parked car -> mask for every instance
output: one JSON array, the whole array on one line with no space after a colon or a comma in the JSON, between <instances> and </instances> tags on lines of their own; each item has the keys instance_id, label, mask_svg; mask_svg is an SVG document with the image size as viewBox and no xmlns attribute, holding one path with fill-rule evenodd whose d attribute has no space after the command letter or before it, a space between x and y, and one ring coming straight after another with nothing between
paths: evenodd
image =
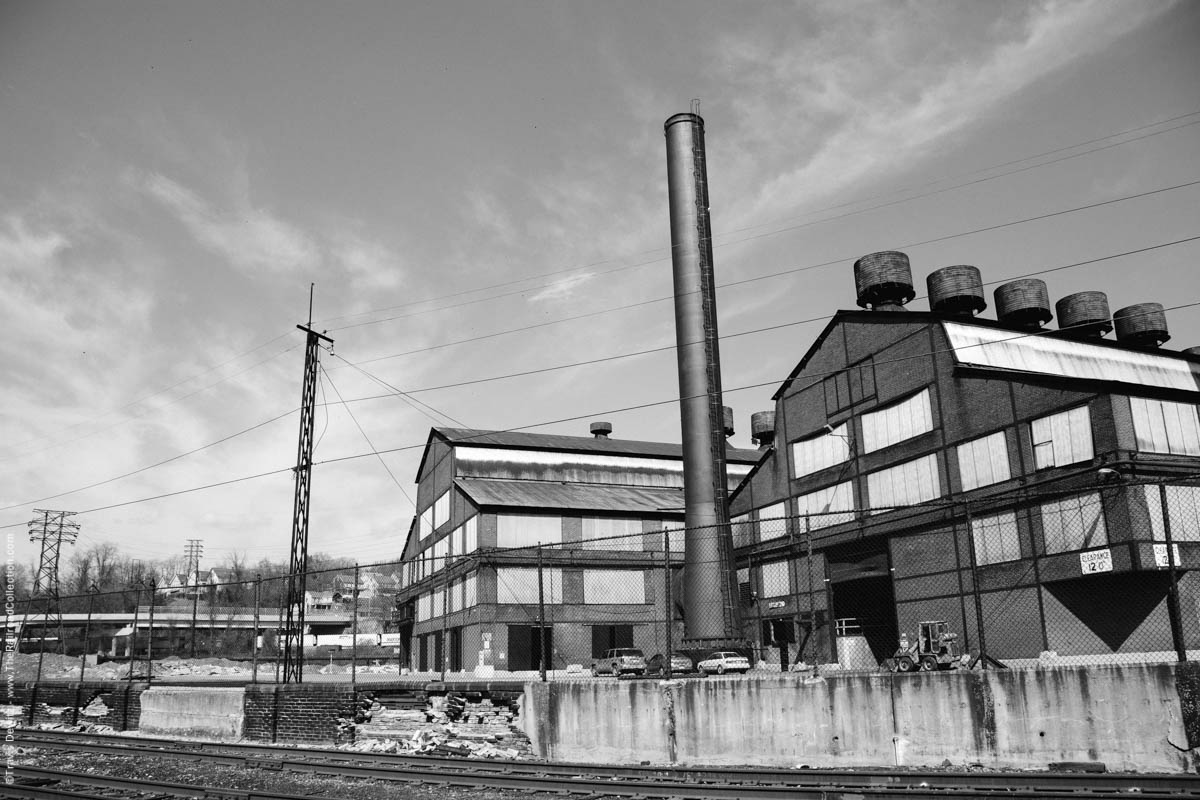
<instances>
[{"instance_id":1,"label":"parked car","mask_svg":"<svg viewBox=\"0 0 1200 800\"><path fill-rule=\"evenodd\" d=\"M695 672L695 667L691 658L682 654L672 654L670 660L670 670L672 674L683 674ZM648 659L645 675L665 675L666 658L663 654L657 654Z\"/></svg>"},{"instance_id":2,"label":"parked car","mask_svg":"<svg viewBox=\"0 0 1200 800\"><path fill-rule=\"evenodd\" d=\"M696 666L702 674L714 673L723 674L730 672L747 673L750 668L750 663L747 658L735 652L729 651L719 651L711 654L708 658L701 661Z\"/></svg>"},{"instance_id":3,"label":"parked car","mask_svg":"<svg viewBox=\"0 0 1200 800\"><path fill-rule=\"evenodd\" d=\"M618 676L628 673L641 675L645 673L647 665L642 651L634 648L617 648L607 650L601 659L593 663L593 675L610 674Z\"/></svg>"}]
</instances>

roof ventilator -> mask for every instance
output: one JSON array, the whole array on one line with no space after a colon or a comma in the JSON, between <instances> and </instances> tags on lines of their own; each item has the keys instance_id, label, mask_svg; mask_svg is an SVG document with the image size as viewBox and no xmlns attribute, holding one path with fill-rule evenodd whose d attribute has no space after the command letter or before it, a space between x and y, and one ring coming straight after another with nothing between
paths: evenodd
<instances>
[{"instance_id":1,"label":"roof ventilator","mask_svg":"<svg viewBox=\"0 0 1200 800\"><path fill-rule=\"evenodd\" d=\"M937 313L955 316L970 317L981 312L987 308L983 287L981 274L978 268L970 265L954 265L939 269L929 274L926 279L930 310Z\"/></svg>"},{"instance_id":2,"label":"roof ventilator","mask_svg":"<svg viewBox=\"0 0 1200 800\"><path fill-rule=\"evenodd\" d=\"M590 431L595 438L600 439L608 439L613 430L612 423L605 421L597 421L590 424Z\"/></svg>"},{"instance_id":3,"label":"roof ventilator","mask_svg":"<svg viewBox=\"0 0 1200 800\"><path fill-rule=\"evenodd\" d=\"M751 437L760 450L765 450L773 446L775 435L775 411L761 411L751 414Z\"/></svg>"},{"instance_id":4,"label":"roof ventilator","mask_svg":"<svg viewBox=\"0 0 1200 800\"><path fill-rule=\"evenodd\" d=\"M1116 328L1118 342L1141 348L1152 349L1159 347L1170 339L1164 308L1160 303L1148 302L1125 307L1116 311L1113 316Z\"/></svg>"},{"instance_id":5,"label":"roof ventilator","mask_svg":"<svg viewBox=\"0 0 1200 800\"><path fill-rule=\"evenodd\" d=\"M857 296L857 304L861 307L881 311L904 311L903 306L915 297L908 255L897 251L882 251L863 256L854 263L854 273Z\"/></svg>"},{"instance_id":6,"label":"roof ventilator","mask_svg":"<svg viewBox=\"0 0 1200 800\"><path fill-rule=\"evenodd\" d=\"M1096 291L1083 291L1063 297L1055 303L1055 310L1059 324L1059 328L1066 337L1085 339L1099 339L1112 330L1113 326L1107 298L1104 292Z\"/></svg>"},{"instance_id":7,"label":"roof ventilator","mask_svg":"<svg viewBox=\"0 0 1200 800\"><path fill-rule=\"evenodd\" d=\"M1049 304L1049 295L1045 282L1035 278L1025 278L1011 281L996 288L994 292L995 306L999 320L1006 325L1022 330L1035 331L1041 330L1043 325L1053 319Z\"/></svg>"}]
</instances>

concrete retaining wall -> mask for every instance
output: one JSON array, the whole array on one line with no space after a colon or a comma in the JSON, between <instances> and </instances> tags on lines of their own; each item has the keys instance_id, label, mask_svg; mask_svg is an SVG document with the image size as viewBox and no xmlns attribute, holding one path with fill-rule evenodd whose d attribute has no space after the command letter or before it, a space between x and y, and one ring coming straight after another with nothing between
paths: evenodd
<instances>
[{"instance_id":1,"label":"concrete retaining wall","mask_svg":"<svg viewBox=\"0 0 1200 800\"><path fill-rule=\"evenodd\" d=\"M791 674L678 681L600 681L527 685L523 717L536 755L549 759L586 762L653 763L835 767L870 765L936 766L944 763L1042 769L1057 761L1104 762L1110 770L1195 772L1200 763L1188 735L1174 664L933 673L832 675L814 680Z\"/></svg>"},{"instance_id":2,"label":"concrete retaining wall","mask_svg":"<svg viewBox=\"0 0 1200 800\"><path fill-rule=\"evenodd\" d=\"M242 737L244 716L244 689L240 687L181 687L155 686L144 691L141 696L140 733L152 736L236 740Z\"/></svg>"}]
</instances>

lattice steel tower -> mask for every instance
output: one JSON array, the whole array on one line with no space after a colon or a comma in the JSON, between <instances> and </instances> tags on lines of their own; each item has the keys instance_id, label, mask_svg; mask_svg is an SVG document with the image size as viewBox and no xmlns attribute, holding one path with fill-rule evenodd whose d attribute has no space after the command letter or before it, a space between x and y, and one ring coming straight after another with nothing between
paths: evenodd
<instances>
[{"instance_id":1,"label":"lattice steel tower","mask_svg":"<svg viewBox=\"0 0 1200 800\"><path fill-rule=\"evenodd\" d=\"M310 292L310 324L296 327L306 332L307 336L297 460L295 469L295 490L290 560L286 600L286 621L284 633L283 682L303 682L303 636L304 632L309 510L315 407L320 346L321 340L333 344L332 339L311 329L311 296Z\"/></svg>"},{"instance_id":2,"label":"lattice steel tower","mask_svg":"<svg viewBox=\"0 0 1200 800\"><path fill-rule=\"evenodd\" d=\"M60 606L59 573L60 550L63 543L73 544L79 533L80 523L69 520L76 512L35 509L35 514L40 515L29 522L29 537L31 542L41 541L41 547L38 570L34 578L33 598L43 615L43 630L49 627L53 616L59 631L58 646L62 647L62 623Z\"/></svg>"}]
</instances>

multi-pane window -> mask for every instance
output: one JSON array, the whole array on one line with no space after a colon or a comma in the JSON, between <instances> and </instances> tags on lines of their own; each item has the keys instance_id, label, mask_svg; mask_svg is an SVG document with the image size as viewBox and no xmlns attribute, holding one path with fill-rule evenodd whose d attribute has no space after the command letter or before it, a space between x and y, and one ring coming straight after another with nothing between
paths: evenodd
<instances>
[{"instance_id":1,"label":"multi-pane window","mask_svg":"<svg viewBox=\"0 0 1200 800\"><path fill-rule=\"evenodd\" d=\"M603 550L639 551L643 550L643 522L639 519L631 519L584 517L582 521L582 545L584 549Z\"/></svg>"},{"instance_id":2,"label":"multi-pane window","mask_svg":"<svg viewBox=\"0 0 1200 800\"><path fill-rule=\"evenodd\" d=\"M533 547L539 544L560 544L562 540L562 517L545 515L518 515L502 514L497 516L497 548Z\"/></svg>"},{"instance_id":3,"label":"multi-pane window","mask_svg":"<svg viewBox=\"0 0 1200 800\"><path fill-rule=\"evenodd\" d=\"M450 537L444 537L436 542L429 552L430 560L430 572L431 574L441 570L447 566L449 550Z\"/></svg>"},{"instance_id":4,"label":"multi-pane window","mask_svg":"<svg viewBox=\"0 0 1200 800\"><path fill-rule=\"evenodd\" d=\"M867 476L868 508L879 510L909 506L937 498L941 493L936 454L932 454L872 473Z\"/></svg>"},{"instance_id":5,"label":"multi-pane window","mask_svg":"<svg viewBox=\"0 0 1200 800\"><path fill-rule=\"evenodd\" d=\"M539 577L537 568L511 567L497 567L496 572L497 594L497 604L537 604L539 600ZM548 604L557 604L562 602L562 570L557 568L542 569L541 582L543 601Z\"/></svg>"},{"instance_id":6,"label":"multi-pane window","mask_svg":"<svg viewBox=\"0 0 1200 800\"><path fill-rule=\"evenodd\" d=\"M478 599L477 586L478 580L478 576L476 572L470 572L464 579L464 589L463 607L468 609L477 605Z\"/></svg>"},{"instance_id":7,"label":"multi-pane window","mask_svg":"<svg viewBox=\"0 0 1200 800\"><path fill-rule=\"evenodd\" d=\"M450 519L450 492L447 490L419 515L419 538L425 538Z\"/></svg>"},{"instance_id":8,"label":"multi-pane window","mask_svg":"<svg viewBox=\"0 0 1200 800\"><path fill-rule=\"evenodd\" d=\"M1077 408L1038 419L1031 422L1031 436L1037 469L1066 465L1089 460L1094 456L1089 409L1086 405Z\"/></svg>"},{"instance_id":9,"label":"multi-pane window","mask_svg":"<svg viewBox=\"0 0 1200 800\"><path fill-rule=\"evenodd\" d=\"M1043 533L1046 553L1066 552L1104 546L1108 542L1102 503L1099 493L1090 493L1042 504L1041 511Z\"/></svg>"},{"instance_id":10,"label":"multi-pane window","mask_svg":"<svg viewBox=\"0 0 1200 800\"><path fill-rule=\"evenodd\" d=\"M433 506L430 507L421 512L419 516L419 525L418 530L419 534L419 538L425 538L433 532Z\"/></svg>"},{"instance_id":11,"label":"multi-pane window","mask_svg":"<svg viewBox=\"0 0 1200 800\"><path fill-rule=\"evenodd\" d=\"M797 509L797 527L799 531L819 529L852 520L854 506L851 482L844 482L800 496L795 497Z\"/></svg>"},{"instance_id":12,"label":"multi-pane window","mask_svg":"<svg viewBox=\"0 0 1200 800\"><path fill-rule=\"evenodd\" d=\"M766 598L783 596L789 594L790 590L789 571L789 561L779 561L761 564L761 587L762 597Z\"/></svg>"},{"instance_id":13,"label":"multi-pane window","mask_svg":"<svg viewBox=\"0 0 1200 800\"><path fill-rule=\"evenodd\" d=\"M477 604L476 587L477 580L476 573L472 572L465 576L450 582L448 587L450 611L455 612L473 607Z\"/></svg>"},{"instance_id":14,"label":"multi-pane window","mask_svg":"<svg viewBox=\"0 0 1200 800\"><path fill-rule=\"evenodd\" d=\"M1200 420L1196 405L1135 397L1131 397L1130 402L1136 435L1137 449L1143 452L1164 453L1186 455L1200 455Z\"/></svg>"},{"instance_id":15,"label":"multi-pane window","mask_svg":"<svg viewBox=\"0 0 1200 800\"><path fill-rule=\"evenodd\" d=\"M733 541L735 547L740 547L751 544L755 541L754 536L754 524L749 513L745 513L731 518L731 530ZM682 532L679 537L682 538Z\"/></svg>"},{"instance_id":16,"label":"multi-pane window","mask_svg":"<svg viewBox=\"0 0 1200 800\"><path fill-rule=\"evenodd\" d=\"M1200 486L1170 485L1165 488L1168 519L1170 523L1172 541L1200 541ZM1157 541L1165 541L1166 537L1161 488L1156 485L1147 485L1142 487L1150 517L1152 538Z\"/></svg>"},{"instance_id":17,"label":"multi-pane window","mask_svg":"<svg viewBox=\"0 0 1200 800\"><path fill-rule=\"evenodd\" d=\"M466 555L472 553L478 548L477 539L477 532L478 516L473 516L455 529L451 535L453 541L452 552L458 555Z\"/></svg>"},{"instance_id":18,"label":"multi-pane window","mask_svg":"<svg viewBox=\"0 0 1200 800\"><path fill-rule=\"evenodd\" d=\"M585 604L644 604L646 600L644 571L635 570L584 570L583 575L583 595Z\"/></svg>"},{"instance_id":19,"label":"multi-pane window","mask_svg":"<svg viewBox=\"0 0 1200 800\"><path fill-rule=\"evenodd\" d=\"M957 447L957 453L962 490L966 491L1007 480L1011 477L1006 438L1002 431L970 441Z\"/></svg>"},{"instance_id":20,"label":"multi-pane window","mask_svg":"<svg viewBox=\"0 0 1200 800\"><path fill-rule=\"evenodd\" d=\"M814 437L795 442L792 446L792 457L794 468L794 477L798 478L846 461L850 458L850 451L847 425L843 423Z\"/></svg>"},{"instance_id":21,"label":"multi-pane window","mask_svg":"<svg viewBox=\"0 0 1200 800\"><path fill-rule=\"evenodd\" d=\"M985 565L1021 559L1020 540L1015 512L1005 512L997 515L973 518L971 522L971 531L974 543L976 564Z\"/></svg>"},{"instance_id":22,"label":"multi-pane window","mask_svg":"<svg viewBox=\"0 0 1200 800\"><path fill-rule=\"evenodd\" d=\"M432 598L430 593L424 593L418 596L416 606L416 621L425 621L432 618Z\"/></svg>"},{"instance_id":23,"label":"multi-pane window","mask_svg":"<svg viewBox=\"0 0 1200 800\"><path fill-rule=\"evenodd\" d=\"M785 536L787 532L787 506L786 502L781 502L758 509L757 514L758 520L756 524L759 541L764 541Z\"/></svg>"},{"instance_id":24,"label":"multi-pane window","mask_svg":"<svg viewBox=\"0 0 1200 800\"><path fill-rule=\"evenodd\" d=\"M932 430L933 426L929 389L925 390L899 403L863 415L861 419L863 433L862 442L862 452L869 453Z\"/></svg>"}]
</instances>

